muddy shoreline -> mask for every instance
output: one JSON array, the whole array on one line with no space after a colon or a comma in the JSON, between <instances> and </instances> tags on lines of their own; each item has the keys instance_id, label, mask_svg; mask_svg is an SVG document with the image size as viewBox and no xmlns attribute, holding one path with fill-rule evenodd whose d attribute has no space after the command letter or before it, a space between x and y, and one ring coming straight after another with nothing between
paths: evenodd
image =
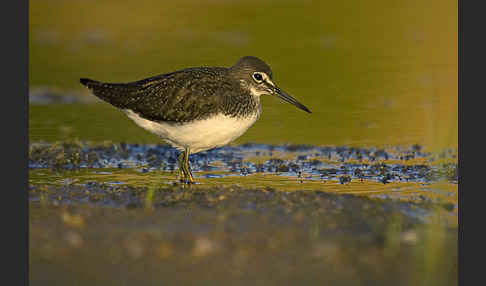
<instances>
[{"instance_id":1,"label":"muddy shoreline","mask_svg":"<svg viewBox=\"0 0 486 286\"><path fill-rule=\"evenodd\" d=\"M62 142L57 144L31 143L29 153L29 219L30 277L38 285L89 284L116 285L227 285L228 281L233 285L294 285L301 282L310 285L454 285L457 277L457 183L457 153L451 149L439 154L423 153L419 145L405 149L364 149L341 147L248 144L209 151L191 157L191 162L198 184L187 186L178 182L177 151L162 145Z\"/></svg>"}]
</instances>

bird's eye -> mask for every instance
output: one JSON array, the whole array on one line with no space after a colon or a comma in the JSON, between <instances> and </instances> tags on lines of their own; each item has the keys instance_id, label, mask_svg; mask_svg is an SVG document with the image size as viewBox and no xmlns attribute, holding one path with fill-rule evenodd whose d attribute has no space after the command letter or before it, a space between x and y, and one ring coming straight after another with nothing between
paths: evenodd
<instances>
[{"instance_id":1,"label":"bird's eye","mask_svg":"<svg viewBox=\"0 0 486 286\"><path fill-rule=\"evenodd\" d=\"M261 73L255 73L254 72L253 77L257 82L261 82L263 79L263 77Z\"/></svg>"}]
</instances>

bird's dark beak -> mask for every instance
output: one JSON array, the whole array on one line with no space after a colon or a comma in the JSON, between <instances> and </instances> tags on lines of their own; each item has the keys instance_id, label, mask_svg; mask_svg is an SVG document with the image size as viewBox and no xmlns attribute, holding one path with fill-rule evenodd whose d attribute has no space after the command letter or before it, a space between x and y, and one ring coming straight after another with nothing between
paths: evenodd
<instances>
[{"instance_id":1,"label":"bird's dark beak","mask_svg":"<svg viewBox=\"0 0 486 286\"><path fill-rule=\"evenodd\" d=\"M311 111L305 106L299 102L294 98L288 94L286 93L275 85L269 85L270 89L272 90L273 94L287 102L309 113L311 113Z\"/></svg>"}]
</instances>

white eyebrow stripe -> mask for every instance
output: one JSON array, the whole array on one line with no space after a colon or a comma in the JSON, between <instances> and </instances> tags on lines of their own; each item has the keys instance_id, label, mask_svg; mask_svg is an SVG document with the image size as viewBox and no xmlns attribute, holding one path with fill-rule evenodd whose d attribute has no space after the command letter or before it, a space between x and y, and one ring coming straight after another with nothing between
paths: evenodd
<instances>
[{"instance_id":1,"label":"white eyebrow stripe","mask_svg":"<svg viewBox=\"0 0 486 286\"><path fill-rule=\"evenodd\" d=\"M263 80L268 83L275 87L275 84L274 84L266 73L262 72L263 76Z\"/></svg>"}]
</instances>

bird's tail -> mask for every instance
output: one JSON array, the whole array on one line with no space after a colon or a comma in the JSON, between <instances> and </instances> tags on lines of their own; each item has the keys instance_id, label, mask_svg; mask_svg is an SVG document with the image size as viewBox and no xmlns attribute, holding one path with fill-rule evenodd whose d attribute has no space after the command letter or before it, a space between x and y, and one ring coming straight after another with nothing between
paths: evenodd
<instances>
[{"instance_id":1,"label":"bird's tail","mask_svg":"<svg viewBox=\"0 0 486 286\"><path fill-rule=\"evenodd\" d=\"M97 81L86 78L80 78L80 83L87 87L91 89L94 86L100 85L101 83Z\"/></svg>"},{"instance_id":2,"label":"bird's tail","mask_svg":"<svg viewBox=\"0 0 486 286\"><path fill-rule=\"evenodd\" d=\"M105 83L90 79L86 78L80 78L80 83L87 87L92 91L94 95L103 100L110 103L115 106L122 108L127 99L136 89L136 87L129 84L115 83Z\"/></svg>"},{"instance_id":3,"label":"bird's tail","mask_svg":"<svg viewBox=\"0 0 486 286\"><path fill-rule=\"evenodd\" d=\"M101 89L110 90L129 91L131 90L130 85L131 84L115 83L105 83L90 79L86 78L80 78L80 83L92 90Z\"/></svg>"}]
</instances>

